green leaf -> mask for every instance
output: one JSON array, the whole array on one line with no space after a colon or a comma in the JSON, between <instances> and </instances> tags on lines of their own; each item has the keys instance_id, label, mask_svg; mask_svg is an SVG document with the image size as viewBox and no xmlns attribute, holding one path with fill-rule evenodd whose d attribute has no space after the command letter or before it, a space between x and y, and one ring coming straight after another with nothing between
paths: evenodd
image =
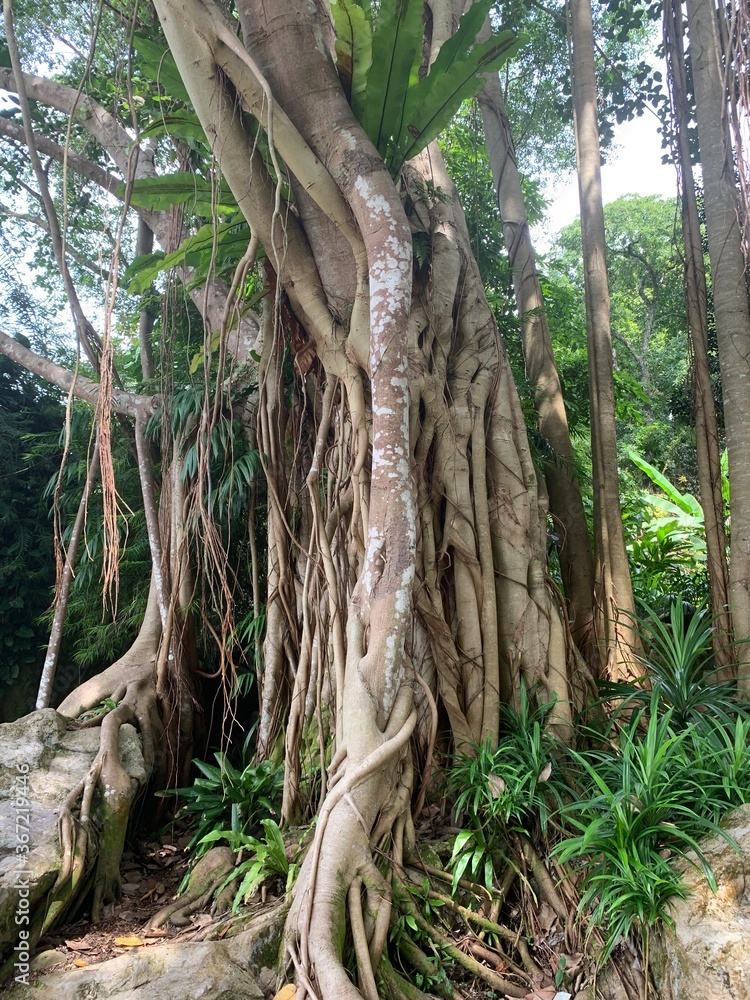
<instances>
[{"instance_id":1,"label":"green leaf","mask_svg":"<svg viewBox=\"0 0 750 1000\"><path fill-rule=\"evenodd\" d=\"M460 22L456 34L443 45L427 76L412 89L409 95L401 129L390 160L390 171L395 175L405 160L414 157L442 132L451 120L464 100L475 95L486 84L482 74L496 71L526 43L526 37L510 31L504 31L477 45L471 45L476 35L474 10L473 6Z\"/></svg>"},{"instance_id":2,"label":"green leaf","mask_svg":"<svg viewBox=\"0 0 750 1000\"><path fill-rule=\"evenodd\" d=\"M164 135L168 135L185 140L193 139L199 141L208 147L209 144L202 126L196 114L189 111L178 111L165 114L153 119L140 133L141 138Z\"/></svg>"},{"instance_id":3,"label":"green leaf","mask_svg":"<svg viewBox=\"0 0 750 1000\"><path fill-rule=\"evenodd\" d=\"M661 489L664 493L682 512L703 518L702 510L697 500L691 495L682 493L657 469L634 451L630 450L628 454L630 459L641 471L645 473L652 482Z\"/></svg>"},{"instance_id":4,"label":"green leaf","mask_svg":"<svg viewBox=\"0 0 750 1000\"><path fill-rule=\"evenodd\" d=\"M416 85L422 54L422 0L382 0L372 43L372 63L367 80L367 101L363 110L362 125L382 155L386 154L391 138L400 135L403 125L406 99L410 86Z\"/></svg>"},{"instance_id":5,"label":"green leaf","mask_svg":"<svg viewBox=\"0 0 750 1000\"><path fill-rule=\"evenodd\" d=\"M133 47L138 55L137 63L142 69L145 75L151 79L156 79L158 83L166 93L190 106L191 102L173 57L169 51L143 33L136 33L133 37Z\"/></svg>"},{"instance_id":6,"label":"green leaf","mask_svg":"<svg viewBox=\"0 0 750 1000\"><path fill-rule=\"evenodd\" d=\"M204 281L212 262L217 266L229 257L238 259L244 254L250 239L250 229L242 222L235 219L216 225L209 223L200 228L198 232L184 240L178 249L167 255L160 251L136 258L125 271L123 282L133 295L145 292L160 272L184 265L194 268L196 281Z\"/></svg>"},{"instance_id":7,"label":"green leaf","mask_svg":"<svg viewBox=\"0 0 750 1000\"><path fill-rule=\"evenodd\" d=\"M373 38L371 25L363 9L352 0L335 0L331 7L336 33L336 48L337 60L342 76L351 80L351 107L358 120L362 120L366 106L367 79L372 63L372 46Z\"/></svg>"},{"instance_id":8,"label":"green leaf","mask_svg":"<svg viewBox=\"0 0 750 1000\"><path fill-rule=\"evenodd\" d=\"M153 211L164 210L176 204L185 204L198 215L211 216L217 211L237 210L237 203L228 186L223 181L218 191L214 191L211 182L207 179L189 172L177 172L156 177L139 179L132 183L130 198L132 204ZM117 193L120 198L124 197L125 185L119 185Z\"/></svg>"}]
</instances>

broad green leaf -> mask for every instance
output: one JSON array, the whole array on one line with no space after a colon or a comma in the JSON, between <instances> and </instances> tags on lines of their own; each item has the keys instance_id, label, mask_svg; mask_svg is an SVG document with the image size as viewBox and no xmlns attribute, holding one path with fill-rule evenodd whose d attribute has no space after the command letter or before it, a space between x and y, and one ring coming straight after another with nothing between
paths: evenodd
<instances>
[{"instance_id":1,"label":"broad green leaf","mask_svg":"<svg viewBox=\"0 0 750 1000\"><path fill-rule=\"evenodd\" d=\"M695 498L689 495L681 495L682 502L676 504L662 496L651 494L643 494L643 499L652 506L660 509L669 514L677 515L678 523L684 527L699 527L703 521L703 513ZM688 499L694 503L695 507L689 504Z\"/></svg>"},{"instance_id":2,"label":"broad green leaf","mask_svg":"<svg viewBox=\"0 0 750 1000\"><path fill-rule=\"evenodd\" d=\"M240 258L248 245L250 234L248 227L235 219L214 227L211 223L201 227L196 234L187 238L173 253L165 255L161 250L136 258L127 269L123 277L123 282L132 294L145 293L160 272L184 265L194 268L197 281L205 280L211 262L218 266L229 258Z\"/></svg>"},{"instance_id":3,"label":"broad green leaf","mask_svg":"<svg viewBox=\"0 0 750 1000\"><path fill-rule=\"evenodd\" d=\"M631 460L641 471L645 473L652 482L661 489L670 500L683 512L702 517L702 510L697 500L691 495L682 493L657 469L634 451L630 450L628 454Z\"/></svg>"},{"instance_id":4,"label":"broad green leaf","mask_svg":"<svg viewBox=\"0 0 750 1000\"><path fill-rule=\"evenodd\" d=\"M130 199L132 204L153 211L164 210L176 204L184 204L198 215L211 216L217 211L237 210L237 203L228 186L223 181L218 191L213 191L211 182L207 179L189 172L177 172L156 177L139 179L132 183ZM119 197L124 197L126 186L120 185L117 192Z\"/></svg>"},{"instance_id":5,"label":"broad green leaf","mask_svg":"<svg viewBox=\"0 0 750 1000\"><path fill-rule=\"evenodd\" d=\"M382 155L386 154L391 138L399 135L403 127L405 106L409 87L415 84L422 55L422 0L382 0L372 41L372 63L367 80L367 99L362 119L362 125Z\"/></svg>"},{"instance_id":6,"label":"broad green leaf","mask_svg":"<svg viewBox=\"0 0 750 1000\"><path fill-rule=\"evenodd\" d=\"M472 27L471 23L464 29L463 18L457 33L442 48L428 74L410 92L403 120L404 124L389 160L390 171L395 175L405 160L415 156L440 134L454 116L463 101L479 92L485 84L482 74L496 71L524 45L527 37L508 31L502 32L479 44L472 46L468 34ZM452 44L460 33L459 44ZM443 51L449 46L449 50L443 59Z\"/></svg>"},{"instance_id":7,"label":"broad green leaf","mask_svg":"<svg viewBox=\"0 0 750 1000\"><path fill-rule=\"evenodd\" d=\"M142 138L166 134L183 140L196 139L208 147L209 144L202 126L196 114L189 111L179 111L166 113L162 116L156 117L140 132Z\"/></svg>"},{"instance_id":8,"label":"broad green leaf","mask_svg":"<svg viewBox=\"0 0 750 1000\"><path fill-rule=\"evenodd\" d=\"M358 120L362 120L366 106L367 79L372 63L372 29L364 10L352 0L335 0L331 7L336 31L336 51L338 63L345 76L351 79L351 107Z\"/></svg>"},{"instance_id":9,"label":"broad green leaf","mask_svg":"<svg viewBox=\"0 0 750 1000\"><path fill-rule=\"evenodd\" d=\"M146 76L151 79L155 79L166 93L188 105L192 104L173 57L170 52L143 33L136 33L133 37L133 47L138 55L137 61Z\"/></svg>"}]
</instances>

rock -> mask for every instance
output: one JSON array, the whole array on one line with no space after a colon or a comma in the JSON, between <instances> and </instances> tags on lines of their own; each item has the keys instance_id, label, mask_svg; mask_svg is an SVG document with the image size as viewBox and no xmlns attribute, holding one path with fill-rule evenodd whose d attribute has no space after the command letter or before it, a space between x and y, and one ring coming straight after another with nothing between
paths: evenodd
<instances>
[{"instance_id":1,"label":"rock","mask_svg":"<svg viewBox=\"0 0 750 1000\"><path fill-rule=\"evenodd\" d=\"M723 823L724 828L740 847L739 855L721 836L709 838L700 846L715 876L718 892L714 894L700 871L688 864L684 869L685 882L692 891L690 896L672 907L675 928L654 936L651 951L651 970L662 1000L750 1000L750 804L731 813Z\"/></svg>"},{"instance_id":2,"label":"rock","mask_svg":"<svg viewBox=\"0 0 750 1000\"><path fill-rule=\"evenodd\" d=\"M256 980L265 969L264 981L270 978L266 967L277 964L287 906L281 905L265 912L255 919L246 930L236 936L219 941L193 942L173 942L138 948L111 960L84 968L52 973L43 977L35 985L18 985L7 994L14 1000L108 1000L149 1000L154 997L164 1000L263 1000L264 994Z\"/></svg>"},{"instance_id":3,"label":"rock","mask_svg":"<svg viewBox=\"0 0 750 1000\"><path fill-rule=\"evenodd\" d=\"M35 972L41 972L46 971L58 965L67 963L68 958L67 954L63 952L55 950L47 950L39 953L30 961L30 971Z\"/></svg>"},{"instance_id":4,"label":"rock","mask_svg":"<svg viewBox=\"0 0 750 1000\"><path fill-rule=\"evenodd\" d=\"M204 942L200 943L172 943L138 949L98 965L50 974L33 986L18 986L8 994L15 1000L82 1000L86 998L129 1000L144 1000L155 997L164 1000L263 1000L263 994L249 972L236 962L223 942Z\"/></svg>"},{"instance_id":5,"label":"rock","mask_svg":"<svg viewBox=\"0 0 750 1000\"><path fill-rule=\"evenodd\" d=\"M51 708L33 713L15 722L0 725L0 954L6 958L13 953L16 944L32 949L41 932L45 917L54 905L55 918L59 918L75 897L70 887L56 885L61 868L61 854L58 837L57 810L71 790L85 777L99 748L99 729L66 730L67 721ZM136 786L144 785L146 777L138 735L132 726L123 726L120 732L120 751L124 767ZM96 845L92 830L90 857L95 855ZM86 883L83 879L76 888L81 891Z\"/></svg>"}]
</instances>

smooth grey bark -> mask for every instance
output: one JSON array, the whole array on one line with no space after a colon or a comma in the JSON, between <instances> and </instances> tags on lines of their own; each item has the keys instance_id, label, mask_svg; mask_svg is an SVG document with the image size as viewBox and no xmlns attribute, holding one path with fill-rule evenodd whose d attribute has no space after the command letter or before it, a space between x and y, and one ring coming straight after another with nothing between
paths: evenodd
<instances>
[{"instance_id":1,"label":"smooth grey bark","mask_svg":"<svg viewBox=\"0 0 750 1000\"><path fill-rule=\"evenodd\" d=\"M632 661L634 603L620 507L609 294L602 195L592 15L590 0L568 0L571 47L571 69L583 248L589 376L594 502L595 630L602 662L612 679L623 679L637 670Z\"/></svg>"},{"instance_id":2,"label":"smooth grey bark","mask_svg":"<svg viewBox=\"0 0 750 1000\"><path fill-rule=\"evenodd\" d=\"M561 533L560 560L572 634L580 650L590 643L593 621L594 568L590 540L575 465L560 377L556 366L544 301L538 275L514 148L498 76L489 75L478 99L483 118L485 135L514 289L516 304L522 327L522 341L527 377L534 389L539 431L550 444L554 456L544 471L551 513ZM485 24L484 36L490 28Z\"/></svg>"},{"instance_id":3,"label":"smooth grey bark","mask_svg":"<svg viewBox=\"0 0 750 1000\"><path fill-rule=\"evenodd\" d=\"M738 218L739 204L727 124L727 97L724 87L716 10L713 0L688 0L689 51L696 98L696 112L704 187L704 199L717 338L722 381L725 427L729 467L731 528L729 594L735 641L750 641L750 310ZM739 653L738 683L746 695L750 692L750 656Z\"/></svg>"},{"instance_id":4,"label":"smooth grey bark","mask_svg":"<svg viewBox=\"0 0 750 1000\"><path fill-rule=\"evenodd\" d=\"M51 361L36 354L25 347L16 340L0 330L0 352L33 373L67 392L96 406L100 391L99 383L79 374L75 374ZM157 395L141 395L114 388L111 397L112 411L123 416L135 417L139 409L149 415L157 410L162 398Z\"/></svg>"},{"instance_id":5,"label":"smooth grey bark","mask_svg":"<svg viewBox=\"0 0 750 1000\"><path fill-rule=\"evenodd\" d=\"M707 287L701 231L688 135L687 85L683 33L682 2L671 0L664 12L665 50L667 54L674 128L673 153L680 177L683 239L685 256L684 271L686 306L692 352L693 398L700 499L704 515L712 615L714 622L713 646L717 666L731 673L736 659L736 648L731 645L732 623L729 607L729 572L718 424L708 357L708 320Z\"/></svg>"}]
</instances>

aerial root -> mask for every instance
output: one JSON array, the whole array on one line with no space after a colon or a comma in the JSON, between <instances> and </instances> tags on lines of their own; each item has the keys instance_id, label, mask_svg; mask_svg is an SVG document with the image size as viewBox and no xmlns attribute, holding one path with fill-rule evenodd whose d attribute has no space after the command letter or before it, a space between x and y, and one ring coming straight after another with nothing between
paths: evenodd
<instances>
[{"instance_id":1,"label":"aerial root","mask_svg":"<svg viewBox=\"0 0 750 1000\"><path fill-rule=\"evenodd\" d=\"M361 895L362 885L362 880L358 875L353 881L348 891L349 914L356 955L359 988L364 1000L378 1000L378 993L373 970L363 916Z\"/></svg>"}]
</instances>

